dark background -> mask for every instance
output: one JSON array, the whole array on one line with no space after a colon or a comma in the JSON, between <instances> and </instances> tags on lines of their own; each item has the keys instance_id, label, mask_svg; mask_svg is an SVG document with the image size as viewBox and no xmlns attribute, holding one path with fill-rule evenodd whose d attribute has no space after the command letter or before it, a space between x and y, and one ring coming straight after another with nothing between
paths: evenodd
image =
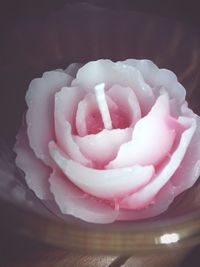
<instances>
[{"instance_id":1,"label":"dark background","mask_svg":"<svg viewBox=\"0 0 200 267\"><path fill-rule=\"evenodd\" d=\"M153 60L158 66L172 69L179 77L191 64L194 50L198 48L200 43L198 39L200 22L198 1L159 1L151 0L147 1L121 0L87 0L83 1L73 0L44 0L38 1L26 0L8 1L0 1L0 120L1 124L0 133L1 139L12 145L25 108L24 96L29 83L32 79L41 75L44 71L56 68L64 68L72 62L84 62L101 58L109 58L113 60L122 60L126 58L148 58ZM188 86L187 81L182 81L184 85ZM194 56L199 58L199 51Z\"/></svg>"}]
</instances>

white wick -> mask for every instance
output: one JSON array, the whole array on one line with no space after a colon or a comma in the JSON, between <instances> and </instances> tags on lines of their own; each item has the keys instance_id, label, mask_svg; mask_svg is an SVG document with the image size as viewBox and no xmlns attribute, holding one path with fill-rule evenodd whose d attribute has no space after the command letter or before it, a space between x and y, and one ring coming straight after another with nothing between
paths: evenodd
<instances>
[{"instance_id":1,"label":"white wick","mask_svg":"<svg viewBox=\"0 0 200 267\"><path fill-rule=\"evenodd\" d=\"M99 108L103 122L105 129L109 129L108 130L112 129L112 123L108 107L105 95L104 86L105 88L105 83L100 83L94 87L95 89L95 93L97 104Z\"/></svg>"}]
</instances>

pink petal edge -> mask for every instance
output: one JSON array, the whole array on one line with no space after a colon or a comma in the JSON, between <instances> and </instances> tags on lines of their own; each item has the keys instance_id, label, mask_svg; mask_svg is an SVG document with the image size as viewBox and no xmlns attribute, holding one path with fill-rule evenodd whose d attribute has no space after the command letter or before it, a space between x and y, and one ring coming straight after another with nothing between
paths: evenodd
<instances>
[{"instance_id":1,"label":"pink petal edge","mask_svg":"<svg viewBox=\"0 0 200 267\"><path fill-rule=\"evenodd\" d=\"M60 92L57 93L55 97L55 129L57 140L57 142L61 149L73 159L85 165L92 165L91 161L86 158L81 152L78 146L74 141L72 134L72 129L71 124L75 124L75 118L76 114L75 114L78 103L82 98L84 94L84 90L82 90L79 88L73 87L75 88L63 87Z\"/></svg>"},{"instance_id":2,"label":"pink petal edge","mask_svg":"<svg viewBox=\"0 0 200 267\"><path fill-rule=\"evenodd\" d=\"M54 109L54 96L57 91L62 87L67 85L71 83L72 78L68 75L63 72L54 71L50 71L43 74L42 78L37 78L32 81L29 86L26 96L26 100L28 107L26 115L27 127L27 131L30 144L31 147L35 153L36 156L48 165L51 165L51 160L49 156L48 149L48 142L54 138L54 123L53 119Z\"/></svg>"},{"instance_id":3,"label":"pink petal edge","mask_svg":"<svg viewBox=\"0 0 200 267\"><path fill-rule=\"evenodd\" d=\"M186 116L196 120L197 127L190 143L187 150L184 158L182 162L181 163L180 168L178 168L171 180L171 181L175 187L175 196L176 196L182 192L193 186L199 177L200 173L200 146L198 145L199 141L200 131L200 117L194 114L187 106L187 104L183 104L185 105L182 105L181 112L183 116Z\"/></svg>"},{"instance_id":4,"label":"pink petal edge","mask_svg":"<svg viewBox=\"0 0 200 267\"><path fill-rule=\"evenodd\" d=\"M167 210L167 209L174 199L174 186L170 183L172 182L168 182L160 191L157 195L154 203L151 203L148 207L136 210L125 210L121 209L116 220L122 221L126 220L138 220L150 218L159 215L165 211Z\"/></svg>"},{"instance_id":5,"label":"pink petal edge","mask_svg":"<svg viewBox=\"0 0 200 267\"><path fill-rule=\"evenodd\" d=\"M109 130L105 129L97 134L93 134L87 135L83 137L77 136L74 137L75 142L77 143L79 147L81 152L89 159L98 165L104 167L109 161L113 160L116 156L120 146L125 142L128 142L131 138L132 132L132 128L128 128L124 129L117 129Z\"/></svg>"},{"instance_id":6,"label":"pink petal edge","mask_svg":"<svg viewBox=\"0 0 200 267\"><path fill-rule=\"evenodd\" d=\"M114 168L127 167L134 164L145 165L155 165L162 161L170 151L176 134L175 130L170 128L167 123L167 118L170 117L169 110L169 102L167 94L162 94L157 100L155 104L147 115L137 122L133 130L132 138L129 142L122 144L119 150L116 158L107 165L107 169ZM164 138L165 142L162 142Z\"/></svg>"},{"instance_id":7,"label":"pink petal edge","mask_svg":"<svg viewBox=\"0 0 200 267\"><path fill-rule=\"evenodd\" d=\"M196 123L195 119L184 117L179 118L180 123L187 126L190 125L188 129L183 132L178 146L171 156L171 157L162 169L156 175L149 184L140 190L128 197L123 199L121 203L121 208L136 209L140 209L148 206L152 202L156 195L165 185L171 178L175 172L179 167L183 159L196 129Z\"/></svg>"},{"instance_id":8,"label":"pink petal edge","mask_svg":"<svg viewBox=\"0 0 200 267\"><path fill-rule=\"evenodd\" d=\"M87 222L96 223L106 224L107 223L111 223L115 221L118 214L118 212L108 205L94 199L95 198L90 198L83 192L76 187L62 174L54 171L50 177L51 191L53 194L56 202L60 209L63 214L72 215L83 220Z\"/></svg>"},{"instance_id":9,"label":"pink petal edge","mask_svg":"<svg viewBox=\"0 0 200 267\"><path fill-rule=\"evenodd\" d=\"M71 160L59 150L58 146L57 146L53 141L49 143L49 148L51 156L69 180L85 192L90 194L96 197L112 200L119 199L129 194L138 190L148 183L154 175L154 166L147 166L143 167L137 165L132 167L110 170L99 170L86 167L76 162Z\"/></svg>"},{"instance_id":10,"label":"pink petal edge","mask_svg":"<svg viewBox=\"0 0 200 267\"><path fill-rule=\"evenodd\" d=\"M119 85L114 85L105 93L110 96L113 101L114 99L114 101L120 109L121 110L125 111L125 115L130 118L130 126L132 126L132 128L141 117L141 112L140 105L136 96L134 92L131 88L127 87L123 87Z\"/></svg>"}]
</instances>

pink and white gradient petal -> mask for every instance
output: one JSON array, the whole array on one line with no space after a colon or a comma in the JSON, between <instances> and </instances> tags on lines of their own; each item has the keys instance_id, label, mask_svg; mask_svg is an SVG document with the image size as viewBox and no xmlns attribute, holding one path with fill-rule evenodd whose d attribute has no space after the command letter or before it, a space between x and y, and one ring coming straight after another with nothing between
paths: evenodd
<instances>
[{"instance_id":1,"label":"pink and white gradient petal","mask_svg":"<svg viewBox=\"0 0 200 267\"><path fill-rule=\"evenodd\" d=\"M175 196L174 193L174 188L173 184L169 181L159 192L156 196L155 201L148 206L148 207L136 210L132 210L120 209L119 214L117 218L117 220L121 221L128 220L138 220L150 218L159 215L165 211L166 211L169 206L173 201Z\"/></svg>"},{"instance_id":2,"label":"pink and white gradient petal","mask_svg":"<svg viewBox=\"0 0 200 267\"><path fill-rule=\"evenodd\" d=\"M76 111L78 103L83 97L85 92L79 88L75 87L73 88L67 87L63 87L60 92L57 93L55 97L55 116L54 114L55 122L55 131L56 135L57 143L62 150L71 158L77 161L82 164L87 165L91 165L91 163L81 152L77 144L74 142L72 133L76 129L72 129L72 125L75 125L75 121ZM54 140L50 139L49 141Z\"/></svg>"},{"instance_id":3,"label":"pink and white gradient petal","mask_svg":"<svg viewBox=\"0 0 200 267\"><path fill-rule=\"evenodd\" d=\"M152 181L146 186L140 190L124 199L121 201L120 206L127 209L139 209L147 207L153 201L157 194L169 181L176 171L180 166L183 159L196 129L196 120L191 118L181 117L179 119L180 123L184 125L189 128L183 132L179 142L178 146L172 154L170 158L163 168L157 173Z\"/></svg>"},{"instance_id":4,"label":"pink and white gradient petal","mask_svg":"<svg viewBox=\"0 0 200 267\"><path fill-rule=\"evenodd\" d=\"M95 104L92 100L90 101L90 98L92 98L92 94L87 94L85 98L78 103L78 105L76 115L76 129L79 137L87 135L87 124L88 106L88 102L90 102L90 106L91 109L94 108Z\"/></svg>"},{"instance_id":5,"label":"pink and white gradient petal","mask_svg":"<svg viewBox=\"0 0 200 267\"><path fill-rule=\"evenodd\" d=\"M49 147L50 153L53 159L69 180L85 192L93 196L105 199L112 200L117 200L129 194L138 190L146 185L152 178L154 174L154 166L147 166L143 167L138 165L132 167L110 170L99 170L86 167L74 161L70 160L67 156L62 153L54 142L50 142Z\"/></svg>"},{"instance_id":6,"label":"pink and white gradient petal","mask_svg":"<svg viewBox=\"0 0 200 267\"><path fill-rule=\"evenodd\" d=\"M180 166L175 173L171 179L172 184L175 186L175 196L179 195L182 192L193 186L195 182L196 182L200 175L200 147L198 146L200 133L200 118L194 114L193 113L190 117L196 120L197 127L195 131L191 141L189 145L183 160ZM184 108L185 112L183 113L187 112L186 108Z\"/></svg>"},{"instance_id":7,"label":"pink and white gradient petal","mask_svg":"<svg viewBox=\"0 0 200 267\"><path fill-rule=\"evenodd\" d=\"M104 167L104 165L108 164L109 161L113 160L116 156L120 146L124 143L129 141L131 139L132 133L132 128L128 128L124 129L117 129L109 130L105 129L100 132L96 134L92 134L84 136L85 137L75 136L74 139L76 143L77 143L79 147L81 152L89 159L96 163L98 165Z\"/></svg>"},{"instance_id":8,"label":"pink and white gradient petal","mask_svg":"<svg viewBox=\"0 0 200 267\"><path fill-rule=\"evenodd\" d=\"M116 158L107 165L107 168L117 168L130 166L134 164L145 165L155 165L161 162L166 156L169 153L174 141L176 133L176 129L173 129L169 124L167 120L170 116L169 112L169 102L167 94L162 94L157 100L155 104L152 108L148 115L144 117L136 123L135 128L134 128L131 141L123 144L120 148ZM176 127L175 122L173 127Z\"/></svg>"},{"instance_id":9,"label":"pink and white gradient petal","mask_svg":"<svg viewBox=\"0 0 200 267\"><path fill-rule=\"evenodd\" d=\"M93 93L89 93L79 102L76 115L76 128L79 136L82 137L90 134L97 133L104 129L104 126L102 118L97 102L95 95ZM106 100L109 110L114 114L119 110L117 105L116 104L110 97L106 95Z\"/></svg>"},{"instance_id":10,"label":"pink and white gradient petal","mask_svg":"<svg viewBox=\"0 0 200 267\"><path fill-rule=\"evenodd\" d=\"M51 71L43 74L42 78L33 79L26 94L26 100L28 107L27 114L26 112L27 130L28 136L31 148L32 148L36 156L43 161L46 165L51 165L51 160L49 156L48 149L48 142L53 139L55 139L54 124L54 97L56 92L60 90L61 87L69 85L72 81L72 77L63 72L55 71Z\"/></svg>"},{"instance_id":11,"label":"pink and white gradient petal","mask_svg":"<svg viewBox=\"0 0 200 267\"><path fill-rule=\"evenodd\" d=\"M133 127L137 121L141 118L141 112L140 105L136 96L132 89L128 87L123 87L119 85L114 85L106 92L108 96L110 96L112 100L116 103L119 108L120 106L120 110L123 110L124 115L127 117L130 122L130 126Z\"/></svg>"},{"instance_id":12,"label":"pink and white gradient petal","mask_svg":"<svg viewBox=\"0 0 200 267\"><path fill-rule=\"evenodd\" d=\"M50 177L50 189L54 196L56 202L60 209L62 213L68 215L72 215L77 218L79 218L88 222L95 223L100 223L102 224L111 223L115 221L118 214L118 211L115 210L110 206L89 196L79 189L74 185L61 173L54 171Z\"/></svg>"}]
</instances>

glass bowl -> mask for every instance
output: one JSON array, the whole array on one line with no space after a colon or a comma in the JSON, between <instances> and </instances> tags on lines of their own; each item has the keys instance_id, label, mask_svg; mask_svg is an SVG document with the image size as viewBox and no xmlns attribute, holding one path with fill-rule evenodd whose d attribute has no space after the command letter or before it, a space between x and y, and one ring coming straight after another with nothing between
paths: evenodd
<instances>
[{"instance_id":1,"label":"glass bowl","mask_svg":"<svg viewBox=\"0 0 200 267\"><path fill-rule=\"evenodd\" d=\"M5 4L3 9L1 18L3 27L3 35L0 52L1 56L0 68L1 76L1 94L0 117L2 126L0 132L1 141L0 166L0 192L1 226L38 240L64 248L85 252L127 254L164 251L169 248L184 249L189 249L200 243L200 182L198 182L190 189L178 196L166 212L153 218L132 222L118 222L107 225L90 224L71 217L65 222L55 216L40 202L19 177L19 173L14 162L15 155L12 149L17 131L20 126L23 114L26 109L24 98L30 80L41 75L45 71L58 68L65 68L72 62L85 62L102 58L108 58L112 60L122 60L128 58L151 59L160 67L167 68L175 72L179 80L187 90L187 98L189 105L195 113L200 114L200 92L198 88L200 84L200 42L198 26L194 18L190 20L184 14L165 12L160 3L155 10L142 2L138 5L125 0L123 4L119 1L51 1L37 4L33 1L22 1L19 3Z\"/></svg>"}]
</instances>

